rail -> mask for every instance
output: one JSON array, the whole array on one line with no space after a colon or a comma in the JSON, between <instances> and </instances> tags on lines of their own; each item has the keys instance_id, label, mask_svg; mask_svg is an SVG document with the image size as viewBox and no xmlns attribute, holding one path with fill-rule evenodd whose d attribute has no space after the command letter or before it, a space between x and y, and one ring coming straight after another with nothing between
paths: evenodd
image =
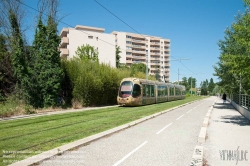
<instances>
[{"instance_id":1,"label":"rail","mask_svg":"<svg viewBox=\"0 0 250 166\"><path fill-rule=\"evenodd\" d=\"M250 95L242 95L236 94L238 95L232 94L231 93L230 98L233 102L234 100L234 102L242 107L245 107L243 108L248 109L249 112L250 110Z\"/></svg>"}]
</instances>

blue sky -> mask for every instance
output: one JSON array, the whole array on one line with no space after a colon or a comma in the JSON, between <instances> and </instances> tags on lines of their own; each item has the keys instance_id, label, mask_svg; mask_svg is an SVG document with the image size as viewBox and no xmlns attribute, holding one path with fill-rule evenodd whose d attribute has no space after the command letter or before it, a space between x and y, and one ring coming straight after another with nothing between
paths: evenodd
<instances>
[{"instance_id":1,"label":"blue sky","mask_svg":"<svg viewBox=\"0 0 250 166\"><path fill-rule=\"evenodd\" d=\"M213 78L216 83L219 80L213 75L214 71L213 66L217 63L220 52L217 44L218 40L224 38L224 30L231 25L239 10L244 14L245 8L242 0L97 0L100 3L141 34L146 34L171 39L171 59L189 58L189 60L177 61L171 61L170 81L176 81L178 78L178 68L180 73L180 79L185 76L188 77L196 77L198 87L203 80ZM60 0L59 15L61 17L65 16L62 21L72 26L79 25L91 26L105 28L105 33L110 33L113 31L121 31L137 33L100 6L93 0ZM35 17L36 13L30 8L28 13L30 28L27 32L28 41L32 42L33 38L34 27L36 19ZM37 0L23 0L23 2L32 7L37 9ZM58 30L69 26L59 22Z\"/></svg>"}]
</instances>

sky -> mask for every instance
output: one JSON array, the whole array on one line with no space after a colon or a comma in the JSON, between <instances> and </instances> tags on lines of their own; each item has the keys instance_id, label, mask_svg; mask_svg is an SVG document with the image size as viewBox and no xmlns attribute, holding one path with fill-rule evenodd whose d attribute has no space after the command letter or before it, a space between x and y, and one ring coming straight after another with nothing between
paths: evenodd
<instances>
[{"instance_id":1,"label":"sky","mask_svg":"<svg viewBox=\"0 0 250 166\"><path fill-rule=\"evenodd\" d=\"M77 25L91 26L105 29L105 33L110 33L113 31L119 31L137 33L161 37L166 38L171 40L170 55L170 82L178 81L178 69L179 71L179 79L186 77L194 77L197 81L197 86L200 86L201 81L212 78L216 82L220 81L217 77L213 76L214 71L213 67L219 60L220 51L217 42L224 39L224 32L226 28L231 26L238 12L244 13L245 9L244 4L242 0L96 0L122 20L121 21L106 10L93 0L61 0L59 8L59 17L62 18L58 26L59 33L63 27L74 27ZM31 8L25 7L28 11L28 19L27 24L31 25L27 32L28 41L32 44L37 13ZM23 2L33 8L37 8L37 0L23 0ZM189 59L187 60L179 60L181 59Z\"/></svg>"}]
</instances>

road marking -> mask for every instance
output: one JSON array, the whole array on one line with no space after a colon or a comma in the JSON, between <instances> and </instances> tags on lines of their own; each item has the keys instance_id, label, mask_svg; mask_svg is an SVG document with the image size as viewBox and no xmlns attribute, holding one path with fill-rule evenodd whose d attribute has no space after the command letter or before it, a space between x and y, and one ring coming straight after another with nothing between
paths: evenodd
<instances>
[{"instance_id":1,"label":"road marking","mask_svg":"<svg viewBox=\"0 0 250 166\"><path fill-rule=\"evenodd\" d=\"M169 124L160 130L155 134L158 134L162 132L162 131L171 125L173 124L171 123Z\"/></svg>"},{"instance_id":2,"label":"road marking","mask_svg":"<svg viewBox=\"0 0 250 166\"><path fill-rule=\"evenodd\" d=\"M146 141L143 143L135 149L129 153L120 160L113 165L114 166L116 166L120 164L121 163L130 156L143 146L149 141Z\"/></svg>"},{"instance_id":3,"label":"road marking","mask_svg":"<svg viewBox=\"0 0 250 166\"><path fill-rule=\"evenodd\" d=\"M192 109L187 112L188 113L192 111L192 110Z\"/></svg>"},{"instance_id":4,"label":"road marking","mask_svg":"<svg viewBox=\"0 0 250 166\"><path fill-rule=\"evenodd\" d=\"M185 115L183 113L183 115L176 119L177 120L178 120Z\"/></svg>"}]
</instances>

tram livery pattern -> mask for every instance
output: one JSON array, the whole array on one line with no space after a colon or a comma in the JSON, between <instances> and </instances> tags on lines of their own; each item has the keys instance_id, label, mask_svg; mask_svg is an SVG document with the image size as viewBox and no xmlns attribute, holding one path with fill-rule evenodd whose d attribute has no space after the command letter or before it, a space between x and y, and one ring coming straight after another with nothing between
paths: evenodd
<instances>
[{"instance_id":1,"label":"tram livery pattern","mask_svg":"<svg viewBox=\"0 0 250 166\"><path fill-rule=\"evenodd\" d=\"M117 100L118 104L122 106L136 106L152 104L157 103L170 101L184 99L185 97L185 93L186 91L185 86L168 83L159 82L148 80L137 78L125 78L121 81L118 93Z\"/></svg>"}]
</instances>

